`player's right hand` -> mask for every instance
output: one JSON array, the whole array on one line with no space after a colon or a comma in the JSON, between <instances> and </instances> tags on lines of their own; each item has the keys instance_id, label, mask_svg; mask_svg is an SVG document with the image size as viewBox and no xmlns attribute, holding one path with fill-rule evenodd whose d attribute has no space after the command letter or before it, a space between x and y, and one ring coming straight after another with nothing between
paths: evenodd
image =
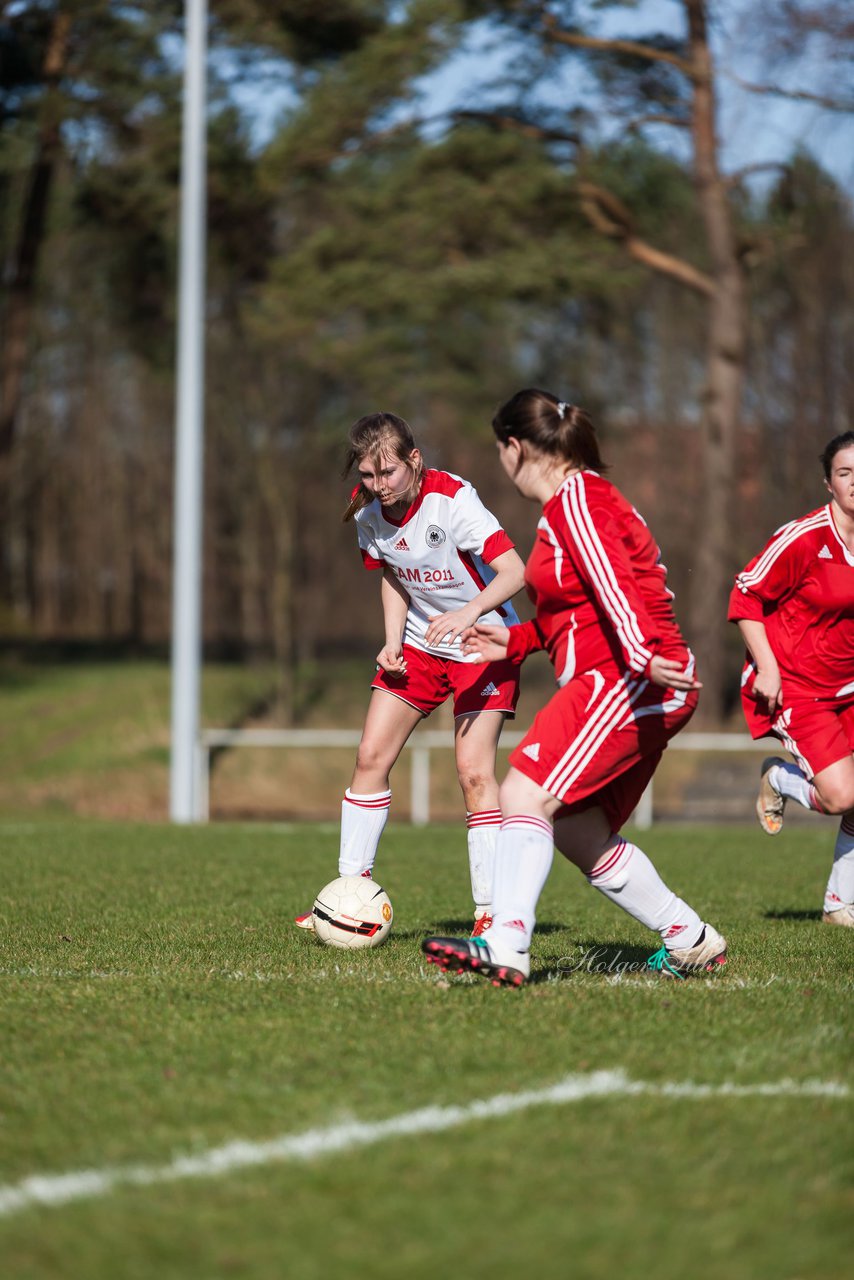
<instances>
[{"instance_id":1,"label":"player's right hand","mask_svg":"<svg viewBox=\"0 0 854 1280\"><path fill-rule=\"evenodd\" d=\"M407 664L403 657L402 649L398 646L386 645L378 654L376 660L378 668L390 675L397 676L402 676L406 674Z\"/></svg>"},{"instance_id":2,"label":"player's right hand","mask_svg":"<svg viewBox=\"0 0 854 1280\"><path fill-rule=\"evenodd\" d=\"M781 680L779 671L769 672L757 670L753 682L752 691L755 698L766 703L770 714L781 708L783 704Z\"/></svg>"},{"instance_id":3,"label":"player's right hand","mask_svg":"<svg viewBox=\"0 0 854 1280\"><path fill-rule=\"evenodd\" d=\"M462 632L460 639L463 654L485 662L500 661L506 658L509 639L509 629L503 626L477 623Z\"/></svg>"}]
</instances>

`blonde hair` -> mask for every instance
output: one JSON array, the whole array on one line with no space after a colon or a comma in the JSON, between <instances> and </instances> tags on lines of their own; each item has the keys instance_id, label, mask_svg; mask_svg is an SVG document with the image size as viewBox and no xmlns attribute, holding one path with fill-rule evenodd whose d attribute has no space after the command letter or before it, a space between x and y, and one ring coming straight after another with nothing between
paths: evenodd
<instances>
[{"instance_id":1,"label":"blonde hair","mask_svg":"<svg viewBox=\"0 0 854 1280\"><path fill-rule=\"evenodd\" d=\"M414 463L410 457L417 447L410 425L403 419L388 412L379 412L359 418L349 430L349 445L342 474L346 478L355 466L367 457L378 470L382 459L395 459L404 463L410 469L411 483L403 497L410 502L416 497L420 489L424 468L421 456ZM343 515L343 521L346 522L375 498L360 481Z\"/></svg>"}]
</instances>

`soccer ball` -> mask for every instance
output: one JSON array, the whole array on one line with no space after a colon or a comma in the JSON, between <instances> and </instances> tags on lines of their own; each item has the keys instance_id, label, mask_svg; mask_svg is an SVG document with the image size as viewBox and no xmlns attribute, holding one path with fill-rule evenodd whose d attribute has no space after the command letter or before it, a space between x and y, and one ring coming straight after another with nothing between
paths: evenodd
<instances>
[{"instance_id":1,"label":"soccer ball","mask_svg":"<svg viewBox=\"0 0 854 1280\"><path fill-rule=\"evenodd\" d=\"M335 880L325 886L316 897L313 908L314 931L317 938L325 944L340 948L353 949L377 946L384 942L390 931L393 918L393 909L387 893L370 878L362 876L346 876Z\"/></svg>"}]
</instances>

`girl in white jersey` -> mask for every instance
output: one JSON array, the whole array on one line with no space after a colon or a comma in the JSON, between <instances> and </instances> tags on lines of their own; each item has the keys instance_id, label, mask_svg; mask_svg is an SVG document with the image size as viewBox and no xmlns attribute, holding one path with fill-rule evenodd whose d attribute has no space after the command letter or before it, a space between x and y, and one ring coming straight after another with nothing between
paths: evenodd
<instances>
[{"instance_id":1,"label":"girl in white jersey","mask_svg":"<svg viewBox=\"0 0 854 1280\"><path fill-rule=\"evenodd\" d=\"M389 774L417 723L453 696L456 765L467 813L467 836L476 931L478 937L491 923L493 856L500 819L495 764L497 745L504 719L514 715L519 689L518 668L505 659L484 663L462 654L460 634L478 621L504 627L518 620L507 601L523 587L524 567L509 538L469 483L448 472L426 469L408 423L393 414L377 413L358 420L351 429L345 475L355 468L359 481L343 519L355 519L364 567L380 571L385 640L376 660L377 670L353 777L342 804L339 875L370 875L390 807ZM312 928L311 912L296 917L298 927Z\"/></svg>"}]
</instances>

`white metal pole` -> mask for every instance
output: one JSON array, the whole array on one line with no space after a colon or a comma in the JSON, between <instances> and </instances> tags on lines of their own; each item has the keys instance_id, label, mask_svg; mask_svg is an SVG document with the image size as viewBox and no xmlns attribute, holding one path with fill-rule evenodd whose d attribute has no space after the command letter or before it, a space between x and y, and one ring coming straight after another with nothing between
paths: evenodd
<instances>
[{"instance_id":1,"label":"white metal pole","mask_svg":"<svg viewBox=\"0 0 854 1280\"><path fill-rule=\"evenodd\" d=\"M173 822L188 823L195 819L195 752L199 723L201 636L201 577L204 379L204 318L206 235L205 201L207 0L186 0L181 203L179 260L174 502L170 812Z\"/></svg>"}]
</instances>

